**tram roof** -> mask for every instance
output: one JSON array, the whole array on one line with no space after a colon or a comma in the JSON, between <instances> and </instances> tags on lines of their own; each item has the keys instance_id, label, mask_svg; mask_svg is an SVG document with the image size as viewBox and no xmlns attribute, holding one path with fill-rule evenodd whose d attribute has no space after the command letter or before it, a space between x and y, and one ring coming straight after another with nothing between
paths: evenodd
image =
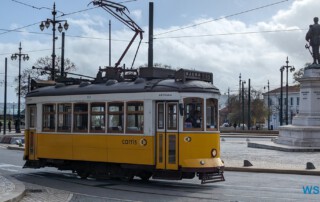
<instances>
[{"instance_id":1,"label":"tram roof","mask_svg":"<svg viewBox=\"0 0 320 202\"><path fill-rule=\"evenodd\" d=\"M144 78L139 78L134 81L129 81L119 82L116 80L109 80L104 83L91 84L90 82L83 82L78 85L66 85L58 83L54 86L49 86L35 89L27 94L27 97L54 96L69 95L101 94L122 93L156 92L196 92L211 93L220 94L219 89L215 87L212 83L198 80L178 81L174 79L154 79L148 80Z\"/></svg>"}]
</instances>

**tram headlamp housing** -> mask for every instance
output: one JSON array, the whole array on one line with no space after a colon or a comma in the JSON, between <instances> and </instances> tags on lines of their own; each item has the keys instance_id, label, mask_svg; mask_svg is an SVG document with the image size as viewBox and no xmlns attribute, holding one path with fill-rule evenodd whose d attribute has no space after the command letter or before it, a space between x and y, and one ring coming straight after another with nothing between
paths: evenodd
<instances>
[{"instance_id":1,"label":"tram headlamp housing","mask_svg":"<svg viewBox=\"0 0 320 202\"><path fill-rule=\"evenodd\" d=\"M211 152L212 157L215 158L217 155L217 150L216 149L212 149Z\"/></svg>"}]
</instances>

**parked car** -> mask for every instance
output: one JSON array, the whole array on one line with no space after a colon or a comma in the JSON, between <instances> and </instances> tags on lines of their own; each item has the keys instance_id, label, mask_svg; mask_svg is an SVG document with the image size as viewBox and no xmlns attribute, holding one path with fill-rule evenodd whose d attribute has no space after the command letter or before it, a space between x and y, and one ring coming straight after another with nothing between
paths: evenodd
<instances>
[{"instance_id":1,"label":"parked car","mask_svg":"<svg viewBox=\"0 0 320 202\"><path fill-rule=\"evenodd\" d=\"M219 127L230 127L229 123L224 123Z\"/></svg>"}]
</instances>

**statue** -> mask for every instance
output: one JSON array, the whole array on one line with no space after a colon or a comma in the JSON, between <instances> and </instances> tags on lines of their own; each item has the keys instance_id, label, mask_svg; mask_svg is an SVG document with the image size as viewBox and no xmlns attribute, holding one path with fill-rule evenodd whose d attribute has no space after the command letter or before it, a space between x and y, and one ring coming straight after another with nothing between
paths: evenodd
<instances>
[{"instance_id":1,"label":"statue","mask_svg":"<svg viewBox=\"0 0 320 202\"><path fill-rule=\"evenodd\" d=\"M314 17L314 24L309 26L309 30L306 35L306 39L309 43L309 44L312 48L313 64L320 64L319 48L320 44L320 26L318 23L319 20L318 17ZM306 45L307 48L310 48L308 47L310 46Z\"/></svg>"}]
</instances>

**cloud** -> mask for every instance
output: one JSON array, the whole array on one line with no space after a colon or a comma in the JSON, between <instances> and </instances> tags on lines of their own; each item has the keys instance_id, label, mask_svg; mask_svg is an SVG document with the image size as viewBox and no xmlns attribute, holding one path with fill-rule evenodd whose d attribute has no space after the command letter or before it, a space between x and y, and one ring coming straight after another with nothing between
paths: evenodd
<instances>
[{"instance_id":1,"label":"cloud","mask_svg":"<svg viewBox=\"0 0 320 202\"><path fill-rule=\"evenodd\" d=\"M140 10L134 10L129 13L134 16L134 18L138 21L140 21L142 16L142 11Z\"/></svg>"},{"instance_id":2,"label":"cloud","mask_svg":"<svg viewBox=\"0 0 320 202\"><path fill-rule=\"evenodd\" d=\"M286 9L280 11L266 21L249 24L235 19L225 19L214 22L212 18L204 17L192 21L186 25L180 25L183 27L211 20L212 22L168 34L158 35L157 34L180 28L175 26L164 29L155 27L154 32L155 36L154 45L154 62L170 65L175 68L186 68L212 72L214 76L214 83L224 94L229 87L232 92L238 93L240 72L244 81L250 78L252 87L261 91L269 79L271 89L280 87L280 66L285 65L286 57L289 57L290 65L294 65L298 69L303 67L305 63L312 60L310 54L304 47L306 30L314 17L318 14L319 0L296 0ZM99 67L108 66L109 61L108 22L105 18L88 14L75 18L69 18L68 22L77 36L85 36L90 38L67 37L66 44L66 57L72 60L78 67L77 73L95 76ZM112 66L119 59L134 34L130 29L123 27L112 30ZM136 59L135 67L146 64L148 52L148 27L143 27L144 32L144 39ZM23 44L28 49L37 49L48 48L52 46L50 40L42 42L35 38ZM138 37L122 61L121 65L125 63L126 67L130 67L139 41ZM32 53L30 64L34 58L51 55L50 51ZM141 10L136 10L131 12L135 19L141 19ZM16 48L13 44L4 44L3 52L7 52L5 47ZM291 30L300 29L296 31L276 31L279 30ZM293 76L289 75L290 83ZM69 31L65 34L73 35ZM276 32L265 33L272 30Z\"/></svg>"}]
</instances>

